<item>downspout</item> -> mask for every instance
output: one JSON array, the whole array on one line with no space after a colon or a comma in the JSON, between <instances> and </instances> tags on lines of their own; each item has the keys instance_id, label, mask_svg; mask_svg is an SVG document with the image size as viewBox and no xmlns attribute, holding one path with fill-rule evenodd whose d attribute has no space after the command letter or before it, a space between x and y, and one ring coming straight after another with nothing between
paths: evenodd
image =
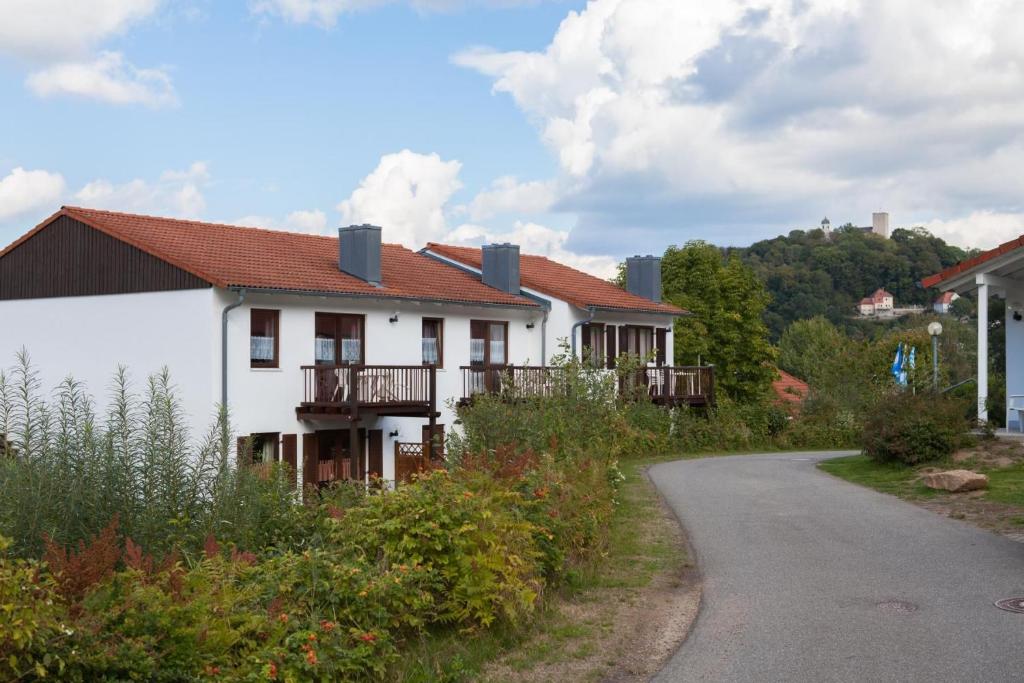
<instances>
[{"instance_id":1,"label":"downspout","mask_svg":"<svg viewBox=\"0 0 1024 683\"><path fill-rule=\"evenodd\" d=\"M546 344L546 331L549 313L549 310L546 306L543 313L541 329L542 338L541 342L542 362L542 367L547 367Z\"/></svg>"},{"instance_id":2,"label":"downspout","mask_svg":"<svg viewBox=\"0 0 1024 683\"><path fill-rule=\"evenodd\" d=\"M577 350L576 335L577 329L591 322L594 318L597 312L593 306L587 309L589 313L589 317L573 324L571 330L571 349L575 359L577 355Z\"/></svg>"},{"instance_id":3,"label":"downspout","mask_svg":"<svg viewBox=\"0 0 1024 683\"><path fill-rule=\"evenodd\" d=\"M228 315L230 311L242 305L245 299L246 290L241 288L238 292L239 298L236 302L226 305L222 312L222 331L221 358L222 362L221 373L221 405L223 410L227 411L228 401Z\"/></svg>"}]
</instances>

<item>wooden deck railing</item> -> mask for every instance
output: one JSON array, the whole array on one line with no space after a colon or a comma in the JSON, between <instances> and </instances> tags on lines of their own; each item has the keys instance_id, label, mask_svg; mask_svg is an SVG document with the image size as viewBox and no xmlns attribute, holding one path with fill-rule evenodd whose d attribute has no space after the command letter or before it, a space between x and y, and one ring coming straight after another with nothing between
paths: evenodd
<instances>
[{"instance_id":1,"label":"wooden deck railing","mask_svg":"<svg viewBox=\"0 0 1024 683\"><path fill-rule=\"evenodd\" d=\"M338 365L313 365L301 367L304 377L304 394L302 404L307 407L342 408L434 407L436 398L436 366Z\"/></svg>"},{"instance_id":2,"label":"wooden deck railing","mask_svg":"<svg viewBox=\"0 0 1024 683\"><path fill-rule=\"evenodd\" d=\"M646 396L657 403L700 405L713 405L715 387L713 366L664 366L644 368L619 377L618 389L621 396ZM468 402L475 395L485 393L499 393L510 398L538 398L555 396L566 390L566 377L564 369L555 367L494 365L490 366L462 366L462 402Z\"/></svg>"}]
</instances>

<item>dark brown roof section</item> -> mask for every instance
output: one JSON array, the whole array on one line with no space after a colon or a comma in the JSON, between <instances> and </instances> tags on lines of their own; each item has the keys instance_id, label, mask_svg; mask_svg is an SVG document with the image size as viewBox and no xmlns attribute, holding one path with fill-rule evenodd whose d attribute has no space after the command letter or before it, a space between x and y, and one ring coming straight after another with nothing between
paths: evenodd
<instances>
[{"instance_id":1,"label":"dark brown roof section","mask_svg":"<svg viewBox=\"0 0 1024 683\"><path fill-rule=\"evenodd\" d=\"M65 207L0 252L0 265L7 261L63 218L72 219L192 276L201 282L219 287L303 293L344 295L532 308L538 305L528 298L505 293L484 285L475 276L395 244L382 244L382 283L379 287L342 272L338 268L338 238L204 222L148 216L74 207Z\"/></svg>"},{"instance_id":2,"label":"dark brown roof section","mask_svg":"<svg viewBox=\"0 0 1024 683\"><path fill-rule=\"evenodd\" d=\"M630 293L607 281L542 256L532 255L520 255L520 281L523 286L562 300L581 308L592 308L632 312L651 313L680 316L687 315L686 311L673 305L653 301ZM425 250L475 269L480 269L482 262L481 248L428 243Z\"/></svg>"}]
</instances>

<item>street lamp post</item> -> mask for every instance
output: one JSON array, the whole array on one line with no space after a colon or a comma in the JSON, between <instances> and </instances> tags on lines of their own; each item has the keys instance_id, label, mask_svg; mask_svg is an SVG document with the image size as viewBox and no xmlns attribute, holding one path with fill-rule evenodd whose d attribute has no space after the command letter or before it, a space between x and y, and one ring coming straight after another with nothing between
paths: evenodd
<instances>
[{"instance_id":1,"label":"street lamp post","mask_svg":"<svg viewBox=\"0 0 1024 683\"><path fill-rule=\"evenodd\" d=\"M941 323L936 321L929 324L927 329L931 336L932 344L933 378L933 389L938 392L939 382L938 344L939 337L942 333L943 329Z\"/></svg>"}]
</instances>

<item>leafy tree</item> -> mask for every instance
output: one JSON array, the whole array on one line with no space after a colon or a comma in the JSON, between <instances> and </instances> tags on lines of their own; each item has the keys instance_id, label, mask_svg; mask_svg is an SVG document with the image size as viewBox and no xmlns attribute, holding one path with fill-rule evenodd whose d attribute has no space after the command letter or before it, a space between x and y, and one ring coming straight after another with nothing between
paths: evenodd
<instances>
[{"instance_id":1,"label":"leafy tree","mask_svg":"<svg viewBox=\"0 0 1024 683\"><path fill-rule=\"evenodd\" d=\"M690 311L694 315L677 320L675 328L675 361L680 364L710 363L715 365L719 387L730 396L738 400L749 400L761 396L774 377L774 351L768 340L768 330L762 317L770 299L764 285L750 268L743 263L737 253L726 257L716 246L702 241L690 241L682 248L673 246L666 250L662 266L663 288L667 300Z\"/></svg>"},{"instance_id":2,"label":"leafy tree","mask_svg":"<svg viewBox=\"0 0 1024 683\"><path fill-rule=\"evenodd\" d=\"M846 353L850 340L822 315L805 320L798 320L788 327L782 336L779 345L779 367L803 379L813 386L818 386L825 375L825 369L836 356Z\"/></svg>"},{"instance_id":3,"label":"leafy tree","mask_svg":"<svg viewBox=\"0 0 1024 683\"><path fill-rule=\"evenodd\" d=\"M852 319L856 302L881 287L893 293L898 304L930 306L936 295L936 291L921 289L918 284L923 278L965 258L968 253L933 236L922 228L896 229L889 240L845 225L827 238L821 230L793 231L788 235L758 242L745 249L735 250L763 281L772 297L764 317L773 339L780 339L783 332L793 321L821 315L848 332L860 331L861 325Z\"/></svg>"}]
</instances>

